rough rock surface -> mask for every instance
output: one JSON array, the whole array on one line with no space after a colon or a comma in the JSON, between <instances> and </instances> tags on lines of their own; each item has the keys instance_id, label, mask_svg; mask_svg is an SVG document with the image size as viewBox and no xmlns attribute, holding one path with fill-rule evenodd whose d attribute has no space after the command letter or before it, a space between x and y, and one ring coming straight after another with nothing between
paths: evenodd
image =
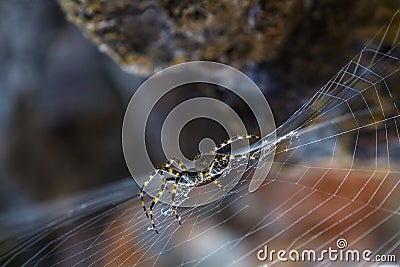
<instances>
[{"instance_id":1,"label":"rough rock surface","mask_svg":"<svg viewBox=\"0 0 400 267\"><path fill-rule=\"evenodd\" d=\"M285 37L299 19L304 10L308 8L307 1L299 0L285 0L259 1L255 0L237 1L218 1L210 0L194 1L156 0L134 1L121 0L109 1L77 0L59 0L70 21L78 25L81 30L104 51L110 55L125 68L132 72L148 75L156 70L176 63L193 60L213 60L229 64L236 67L241 67L245 64L263 60L273 57L276 53Z\"/></svg>"}]
</instances>

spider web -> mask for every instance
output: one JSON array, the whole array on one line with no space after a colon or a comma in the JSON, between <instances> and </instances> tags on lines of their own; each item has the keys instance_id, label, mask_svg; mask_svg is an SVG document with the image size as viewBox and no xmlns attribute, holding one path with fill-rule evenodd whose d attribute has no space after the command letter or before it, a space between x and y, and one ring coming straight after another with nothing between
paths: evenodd
<instances>
[{"instance_id":1,"label":"spider web","mask_svg":"<svg viewBox=\"0 0 400 267\"><path fill-rule=\"evenodd\" d=\"M34 225L17 233L3 232L0 262L5 265L34 266L38 265L55 266L130 265L153 266L246 266L263 264L256 258L256 252L266 246L276 249L314 249L318 251L335 246L337 238L346 238L351 249L371 249L374 255L393 254L400 257L400 204L400 184L399 155L400 147L398 98L400 100L399 48L400 15L398 11L387 27L383 28L371 42L308 101L276 130L277 140L272 140L267 136L243 152L259 154L262 150L267 155L271 148L276 149L272 168L262 186L252 194L248 192L248 183L254 171L250 163L247 174L235 188L222 199L208 205L179 209L183 225L179 226L170 214L169 205L159 204L154 211L160 235L149 229L149 222L140 206L137 187L128 180L85 196L84 204L40 227ZM233 164L230 173L235 172L237 166ZM271 158L267 156L260 162L267 162Z\"/></svg>"}]
</instances>

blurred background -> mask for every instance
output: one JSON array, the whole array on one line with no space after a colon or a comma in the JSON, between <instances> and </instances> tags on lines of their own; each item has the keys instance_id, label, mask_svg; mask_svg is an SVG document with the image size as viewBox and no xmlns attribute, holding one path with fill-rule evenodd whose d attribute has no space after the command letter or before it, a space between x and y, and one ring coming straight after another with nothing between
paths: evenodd
<instances>
[{"instance_id":1,"label":"blurred background","mask_svg":"<svg viewBox=\"0 0 400 267\"><path fill-rule=\"evenodd\" d=\"M156 71L176 63L192 60L213 60L234 66L248 74L266 94L278 126L357 53L392 16L399 7L399 2L395 0L334 1L298 0L201 1L147 0L135 1L117 0L113 1L87 0L0 0L0 212L5 213L34 204L51 202L66 196L82 193L102 185L121 180L129 176L123 157L121 145L121 126L125 109L131 96L144 80ZM239 110L246 110L223 92L211 92ZM196 151L196 144L188 150ZM190 140L192 135L185 137Z\"/></svg>"},{"instance_id":2,"label":"blurred background","mask_svg":"<svg viewBox=\"0 0 400 267\"><path fill-rule=\"evenodd\" d=\"M397 7L398 1L360 1L350 3L346 1L245 1L241 3L202 1L191 5L189 1L140 1L134 4L127 1L60 1L67 13L63 13L59 2L48 0L0 0L0 111L0 170L1 210L12 209L17 205L47 200L88 189L129 176L121 151L121 122L129 99L144 79L156 69L179 61L201 59L214 60L239 67L251 77L265 93L279 125L297 108L344 65L390 19ZM204 23L207 12L217 13L224 22L221 26L219 21ZM246 21L246 28L238 21L228 22L222 18L239 16ZM113 60L99 51L99 45L130 72L126 72ZM101 21L113 21L109 29L102 29ZM75 22L83 31L68 21L66 17ZM161 25L170 21L169 28ZM84 36L90 37L98 46ZM167 51L162 45L170 46ZM160 46L160 38L165 38ZM160 57L160 53L169 54Z\"/></svg>"}]
</instances>

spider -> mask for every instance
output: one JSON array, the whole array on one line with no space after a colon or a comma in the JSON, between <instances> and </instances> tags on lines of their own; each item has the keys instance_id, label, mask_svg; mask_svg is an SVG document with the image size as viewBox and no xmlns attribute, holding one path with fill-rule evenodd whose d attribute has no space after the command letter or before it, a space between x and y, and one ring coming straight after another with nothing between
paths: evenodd
<instances>
[{"instance_id":1,"label":"spider","mask_svg":"<svg viewBox=\"0 0 400 267\"><path fill-rule=\"evenodd\" d=\"M240 158L244 159L248 158L255 159L255 156L249 156L246 154L226 155L218 152L234 142L246 139L258 139L261 137L254 135L247 135L245 136L239 135L226 141L213 148L210 153L213 158L211 162L207 168L200 170L193 168L188 169L180 159L170 159L161 167L153 171L140 188L139 193L141 200L141 204L146 215L150 220L152 225L152 229L158 234L153 217L153 209L154 207L161 197L166 187L167 183L173 183L171 197L173 213L176 217L177 222L181 225L181 219L177 211L175 199L178 187L179 186L183 186L191 188L202 186L211 183L215 183L221 190L226 191L222 184L217 179L229 168L231 160ZM159 174L162 180L161 187L156 196L149 207L149 212L146 208L143 196L144 189L157 174Z\"/></svg>"}]
</instances>

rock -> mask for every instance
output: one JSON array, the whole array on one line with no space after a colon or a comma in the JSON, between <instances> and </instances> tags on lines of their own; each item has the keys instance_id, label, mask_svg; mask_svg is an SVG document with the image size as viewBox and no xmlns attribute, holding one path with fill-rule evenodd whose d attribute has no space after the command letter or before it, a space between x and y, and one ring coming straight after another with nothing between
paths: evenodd
<instances>
[{"instance_id":1,"label":"rock","mask_svg":"<svg viewBox=\"0 0 400 267\"><path fill-rule=\"evenodd\" d=\"M222 1L204 0L193 3L191 1L157 0L136 1L118 0L113 1L59 0L61 5L69 20L76 24L87 36L128 71L145 75L149 75L160 69L176 63L194 60L214 60L240 68L249 63L258 62L269 59L275 56L283 41L308 6L307 1L297 0L287 0L259 1L255 0L239 1Z\"/></svg>"}]
</instances>

